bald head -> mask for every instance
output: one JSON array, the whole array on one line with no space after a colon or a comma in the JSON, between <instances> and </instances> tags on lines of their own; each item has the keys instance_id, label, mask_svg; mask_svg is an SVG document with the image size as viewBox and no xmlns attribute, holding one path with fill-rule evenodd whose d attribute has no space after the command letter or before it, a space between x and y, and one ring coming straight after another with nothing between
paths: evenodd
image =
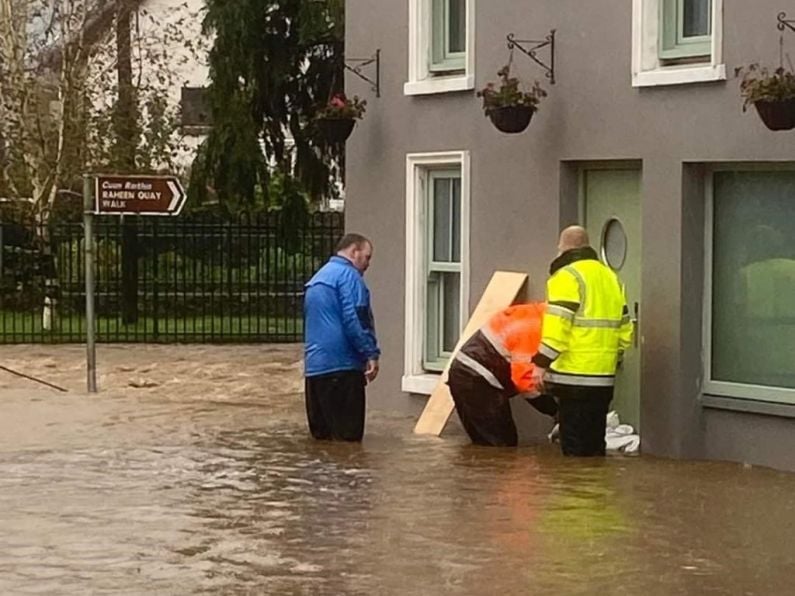
<instances>
[{"instance_id":1,"label":"bald head","mask_svg":"<svg viewBox=\"0 0 795 596\"><path fill-rule=\"evenodd\" d=\"M574 225L566 228L561 232L558 245L559 255L569 250L583 248L590 246L588 234L584 227L578 225Z\"/></svg>"}]
</instances>

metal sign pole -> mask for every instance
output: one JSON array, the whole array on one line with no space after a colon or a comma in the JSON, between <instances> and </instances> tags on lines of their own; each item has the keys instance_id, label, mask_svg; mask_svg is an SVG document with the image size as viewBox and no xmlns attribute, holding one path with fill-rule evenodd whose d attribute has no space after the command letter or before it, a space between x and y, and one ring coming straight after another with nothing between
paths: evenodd
<instances>
[{"instance_id":1,"label":"metal sign pole","mask_svg":"<svg viewBox=\"0 0 795 596\"><path fill-rule=\"evenodd\" d=\"M97 393L96 374L96 355L95 306L94 302L95 282L94 276L95 270L95 249L93 223L93 196L90 176L84 174L83 183L84 233L85 267L86 312L87 382L87 389L89 393Z\"/></svg>"},{"instance_id":2,"label":"metal sign pole","mask_svg":"<svg viewBox=\"0 0 795 596\"><path fill-rule=\"evenodd\" d=\"M95 215L152 215L175 216L179 215L188 198L178 178L172 175L112 175L98 174L91 176L85 174L83 192L84 212L85 254L87 378L88 393L97 393L96 371L95 261L96 255L93 224Z\"/></svg>"}]
</instances>

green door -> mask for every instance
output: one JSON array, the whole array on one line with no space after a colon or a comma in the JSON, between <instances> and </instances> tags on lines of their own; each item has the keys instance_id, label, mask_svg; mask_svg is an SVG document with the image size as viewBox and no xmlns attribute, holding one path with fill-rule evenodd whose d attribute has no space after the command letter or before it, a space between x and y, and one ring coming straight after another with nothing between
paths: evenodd
<instances>
[{"instance_id":1,"label":"green door","mask_svg":"<svg viewBox=\"0 0 795 596\"><path fill-rule=\"evenodd\" d=\"M612 408L617 411L622 422L633 425L637 430L640 426L640 343L639 316L640 312L641 222L640 201L641 173L640 169L583 169L581 177L582 207L585 225L589 233L592 245L600 255L602 261L616 271L625 287L627 303L635 325L633 345L625 355L623 364L617 374L615 396Z\"/></svg>"}]
</instances>

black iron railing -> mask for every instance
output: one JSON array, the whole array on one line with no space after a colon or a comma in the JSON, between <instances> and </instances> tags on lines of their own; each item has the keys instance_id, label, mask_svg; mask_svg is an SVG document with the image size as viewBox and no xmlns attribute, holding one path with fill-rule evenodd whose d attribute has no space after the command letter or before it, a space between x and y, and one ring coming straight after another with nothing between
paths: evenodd
<instances>
[{"instance_id":1,"label":"black iron railing","mask_svg":"<svg viewBox=\"0 0 795 596\"><path fill-rule=\"evenodd\" d=\"M108 342L289 342L302 340L303 285L330 255L345 226L341 213L315 213L302 225L288 232L276 214L244 216L234 221L205 217L152 218L137 217L134 226L133 268L137 290L133 300L123 299L125 267L130 267L130 258L123 262L123 225L118 217L99 217L95 226L97 247L96 282L97 341ZM85 340L84 242L81 222L51 222L45 235L31 221L9 219L6 214L0 224L0 343L81 342ZM52 318L48 321L45 304L51 302Z\"/></svg>"}]
</instances>

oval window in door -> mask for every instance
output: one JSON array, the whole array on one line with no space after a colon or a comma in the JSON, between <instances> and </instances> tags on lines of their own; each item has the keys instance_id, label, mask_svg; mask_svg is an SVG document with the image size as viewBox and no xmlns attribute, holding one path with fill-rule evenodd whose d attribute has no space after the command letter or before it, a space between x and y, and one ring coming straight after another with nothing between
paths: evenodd
<instances>
[{"instance_id":1,"label":"oval window in door","mask_svg":"<svg viewBox=\"0 0 795 596\"><path fill-rule=\"evenodd\" d=\"M624 227L620 220L616 218L611 218L605 224L602 231L601 246L601 255L602 259L609 267L615 271L619 271L625 263L627 252L627 238Z\"/></svg>"}]
</instances>

